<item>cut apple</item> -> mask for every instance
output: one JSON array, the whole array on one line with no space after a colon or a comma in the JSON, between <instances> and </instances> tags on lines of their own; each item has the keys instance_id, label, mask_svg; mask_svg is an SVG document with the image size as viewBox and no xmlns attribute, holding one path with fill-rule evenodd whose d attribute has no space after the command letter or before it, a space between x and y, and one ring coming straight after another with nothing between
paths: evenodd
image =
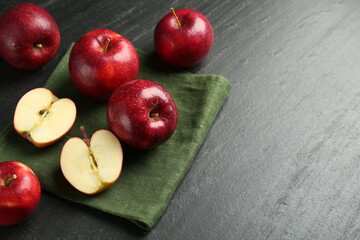
<instances>
[{"instance_id":1,"label":"cut apple","mask_svg":"<svg viewBox=\"0 0 360 240\"><path fill-rule=\"evenodd\" d=\"M16 107L13 124L16 131L18 133L32 143L37 147L45 147L56 142L64 136L72 127L75 121L77 112L76 107L73 101L67 98L58 99L49 89L43 88L36 88L26 93L19 101Z\"/></svg>"},{"instance_id":2,"label":"cut apple","mask_svg":"<svg viewBox=\"0 0 360 240\"><path fill-rule=\"evenodd\" d=\"M119 177L122 169L123 157L123 152L122 147L119 141L113 133L104 129L98 130L93 134L91 138L87 136L83 127L80 127L85 139L83 139L76 137L71 138L64 144L60 158L60 164L63 175L72 186L81 192L90 195L98 193L108 188L114 184Z\"/></svg>"}]
</instances>

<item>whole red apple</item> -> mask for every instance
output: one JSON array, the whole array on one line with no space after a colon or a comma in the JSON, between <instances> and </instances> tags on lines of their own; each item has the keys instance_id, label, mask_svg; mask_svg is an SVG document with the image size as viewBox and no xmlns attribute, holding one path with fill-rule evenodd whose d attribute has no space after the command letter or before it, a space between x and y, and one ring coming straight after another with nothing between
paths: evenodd
<instances>
[{"instance_id":1,"label":"whole red apple","mask_svg":"<svg viewBox=\"0 0 360 240\"><path fill-rule=\"evenodd\" d=\"M108 100L111 94L117 86L127 81L136 79L139 71L139 59L136 50L130 41L124 37L113 31L108 29L96 29L89 32L76 41L71 51L69 59L69 70L71 78L75 85L81 92L90 97L97 100Z\"/></svg>"},{"instance_id":2,"label":"whole red apple","mask_svg":"<svg viewBox=\"0 0 360 240\"><path fill-rule=\"evenodd\" d=\"M190 68L200 63L207 55L211 50L214 40L214 35L212 26L207 18L202 14L194 10L184 8L186 9L173 10L161 19L156 26L154 33L154 45L157 55L168 65L179 68Z\"/></svg>"},{"instance_id":3,"label":"whole red apple","mask_svg":"<svg viewBox=\"0 0 360 240\"><path fill-rule=\"evenodd\" d=\"M41 194L41 186L37 177L30 168L22 163L15 161L0 162L0 225L4 226L16 224L28 218L36 209L40 200Z\"/></svg>"},{"instance_id":4,"label":"whole red apple","mask_svg":"<svg viewBox=\"0 0 360 240\"><path fill-rule=\"evenodd\" d=\"M15 6L7 11L0 19L0 56L11 65L20 69L27 69L27 70L40 68L51 60L57 52L60 44L60 32L57 24L51 14L44 9L36 5L29 3L22 3Z\"/></svg>"},{"instance_id":5,"label":"whole red apple","mask_svg":"<svg viewBox=\"0 0 360 240\"><path fill-rule=\"evenodd\" d=\"M164 87L150 80L139 79L127 82L116 89L110 98L107 107L107 120L110 130L118 137L120 141L130 146L140 149L149 149L164 143L173 133L177 125L178 115L177 109L175 103L170 95Z\"/></svg>"}]
</instances>

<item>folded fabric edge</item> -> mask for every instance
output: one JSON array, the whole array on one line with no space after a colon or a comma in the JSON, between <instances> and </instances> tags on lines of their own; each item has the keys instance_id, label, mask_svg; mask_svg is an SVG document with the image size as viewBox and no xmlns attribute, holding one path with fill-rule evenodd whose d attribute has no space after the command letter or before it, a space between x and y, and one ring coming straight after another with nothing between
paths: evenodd
<instances>
[{"instance_id":1,"label":"folded fabric edge","mask_svg":"<svg viewBox=\"0 0 360 240\"><path fill-rule=\"evenodd\" d=\"M212 124L207 125L204 129L203 136L201 140L201 144L198 145L194 151L193 155L191 156L192 162L191 160L184 171L184 174L174 186L174 191L170 194L164 207L157 217L154 217L154 220L150 222L151 221L147 221L131 220L140 227L147 231L150 231L157 223L163 215L166 210L168 207L168 205L177 189L183 180L187 173L194 160L199 152L199 151L204 144L206 138L213 124L213 123L224 105L229 93L230 92L232 87L231 84L225 77L213 74L202 74L202 76L206 76L216 78L218 81L220 78L219 84L224 86L224 89L221 101L219 102L222 102L214 112L211 121L208 121ZM131 217L128 218L131 219Z\"/></svg>"},{"instance_id":2,"label":"folded fabric edge","mask_svg":"<svg viewBox=\"0 0 360 240\"><path fill-rule=\"evenodd\" d=\"M142 229L146 231L150 231L157 223L163 215L168 207L168 205L177 189L186 175L189 169L193 162L194 161L190 161L185 170L183 177L179 179L179 181L174 184L174 191L170 193L167 199L166 198L166 203L157 216L154 216L151 220L143 218L138 216L130 215L125 215L109 211L102 210L110 214L122 217L128 220L136 225ZM230 91L232 87L230 82L224 77L219 75L211 74L200 74L197 76L216 78L217 82L224 87L222 93L222 99L218 102L222 102L214 112L213 112L211 121L209 121L211 124L205 126L202 139L200 140L201 144L198 145L194 151L194 153L190 158L194 160L199 151L203 145L206 138L211 128L212 124L221 110Z\"/></svg>"}]
</instances>

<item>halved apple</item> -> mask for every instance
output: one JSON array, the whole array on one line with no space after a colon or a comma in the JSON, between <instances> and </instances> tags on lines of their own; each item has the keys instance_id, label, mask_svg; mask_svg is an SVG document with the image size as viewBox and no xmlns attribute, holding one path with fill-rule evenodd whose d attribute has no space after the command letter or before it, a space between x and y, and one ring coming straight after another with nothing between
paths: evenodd
<instances>
[{"instance_id":1,"label":"halved apple","mask_svg":"<svg viewBox=\"0 0 360 240\"><path fill-rule=\"evenodd\" d=\"M108 188L114 184L119 177L122 169L123 157L123 152L122 147L119 141L113 133L104 129L97 130L90 139L86 134L84 129L81 125L80 129L83 133L84 139L76 137L71 138L64 144L60 158L60 164L63 175L72 186L83 193L91 195L98 193Z\"/></svg>"},{"instance_id":2,"label":"halved apple","mask_svg":"<svg viewBox=\"0 0 360 240\"><path fill-rule=\"evenodd\" d=\"M47 146L54 143L63 137L72 127L75 121L77 112L75 104L71 99L66 98L58 99L48 88L36 88L23 95L17 104L15 111L13 124L16 131L18 133L39 148Z\"/></svg>"}]
</instances>

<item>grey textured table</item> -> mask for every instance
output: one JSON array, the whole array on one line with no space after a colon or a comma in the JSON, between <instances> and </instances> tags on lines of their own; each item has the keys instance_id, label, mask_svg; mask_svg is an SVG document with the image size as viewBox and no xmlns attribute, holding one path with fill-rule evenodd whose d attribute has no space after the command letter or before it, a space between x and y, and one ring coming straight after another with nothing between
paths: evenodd
<instances>
[{"instance_id":1,"label":"grey textured table","mask_svg":"<svg viewBox=\"0 0 360 240\"><path fill-rule=\"evenodd\" d=\"M182 1L101 1L40 0L34 1L51 12L60 26L62 37L61 47L55 58L41 70L28 72L15 70L0 60L0 129L11 121L15 105L21 95L31 88L42 86L70 44L87 31L102 27L114 29L131 40L136 47L147 52L153 52L153 31L157 21L172 8L190 7L204 13L213 24L216 38L212 51L204 63L190 70L195 73L212 73L222 75L229 79L233 86L232 92L213 125L205 142L163 216L152 231L145 233L129 222L86 207L77 205L45 193L37 210L30 220L16 226L0 229L0 239L350 239L360 239L360 18L360 0L292 0L224 0ZM19 1L0 1L0 14Z\"/></svg>"}]
</instances>

